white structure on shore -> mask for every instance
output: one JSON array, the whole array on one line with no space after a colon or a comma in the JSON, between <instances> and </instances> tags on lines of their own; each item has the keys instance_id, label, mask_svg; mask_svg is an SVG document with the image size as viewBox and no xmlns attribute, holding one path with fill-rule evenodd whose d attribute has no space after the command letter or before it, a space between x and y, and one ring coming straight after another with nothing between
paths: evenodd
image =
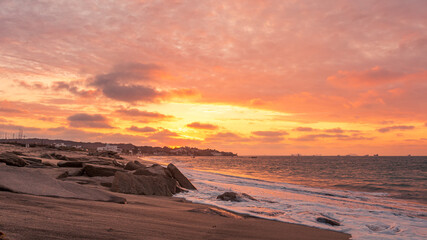
<instances>
[{"instance_id":1,"label":"white structure on shore","mask_svg":"<svg viewBox=\"0 0 427 240\"><path fill-rule=\"evenodd\" d=\"M120 153L121 151L122 150L118 148L118 146L106 144L106 146L104 147L98 147L97 150L99 152L106 151L110 151Z\"/></svg>"}]
</instances>

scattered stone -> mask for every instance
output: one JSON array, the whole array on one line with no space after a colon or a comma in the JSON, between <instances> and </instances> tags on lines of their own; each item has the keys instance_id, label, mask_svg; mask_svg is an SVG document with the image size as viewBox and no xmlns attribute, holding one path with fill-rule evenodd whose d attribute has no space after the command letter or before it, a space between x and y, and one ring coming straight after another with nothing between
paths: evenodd
<instances>
[{"instance_id":1,"label":"scattered stone","mask_svg":"<svg viewBox=\"0 0 427 240\"><path fill-rule=\"evenodd\" d=\"M132 163L131 161L127 163L124 168L125 170L129 170L131 171L136 170L140 168L145 168L146 166L137 161L133 161Z\"/></svg>"},{"instance_id":2,"label":"scattered stone","mask_svg":"<svg viewBox=\"0 0 427 240\"><path fill-rule=\"evenodd\" d=\"M318 222L327 224L333 226L339 226L341 225L338 221L324 217L319 217L315 220Z\"/></svg>"},{"instance_id":3,"label":"scattered stone","mask_svg":"<svg viewBox=\"0 0 427 240\"><path fill-rule=\"evenodd\" d=\"M114 176L117 171L121 171L119 169L115 168L100 166L86 164L83 168L81 172L82 175L86 175L90 177L101 176L105 177L110 176Z\"/></svg>"},{"instance_id":4,"label":"scattered stone","mask_svg":"<svg viewBox=\"0 0 427 240\"><path fill-rule=\"evenodd\" d=\"M45 153L39 156L42 158L49 159L55 159L49 154Z\"/></svg>"},{"instance_id":5,"label":"scattered stone","mask_svg":"<svg viewBox=\"0 0 427 240\"><path fill-rule=\"evenodd\" d=\"M177 181L171 178L166 178L162 176L148 176L134 175L129 173L121 172L117 172L114 178L111 189L113 192L117 192L130 194L145 195L171 196L176 193L176 187Z\"/></svg>"},{"instance_id":6,"label":"scattered stone","mask_svg":"<svg viewBox=\"0 0 427 240\"><path fill-rule=\"evenodd\" d=\"M92 156L96 156L112 158L117 159L124 159L116 152L109 151L106 151L102 152L91 152L87 155Z\"/></svg>"},{"instance_id":7,"label":"scattered stone","mask_svg":"<svg viewBox=\"0 0 427 240\"><path fill-rule=\"evenodd\" d=\"M59 167L64 167L75 168L79 168L83 167L83 162L69 161L66 161L62 162L58 162L57 165Z\"/></svg>"},{"instance_id":8,"label":"scattered stone","mask_svg":"<svg viewBox=\"0 0 427 240\"><path fill-rule=\"evenodd\" d=\"M57 178L57 179L61 179L66 178L69 176L69 172L67 171L63 172L65 173L60 174Z\"/></svg>"},{"instance_id":9,"label":"scattered stone","mask_svg":"<svg viewBox=\"0 0 427 240\"><path fill-rule=\"evenodd\" d=\"M25 157L23 157L23 159L30 162L41 163L42 163L42 160L37 158Z\"/></svg>"},{"instance_id":10,"label":"scattered stone","mask_svg":"<svg viewBox=\"0 0 427 240\"><path fill-rule=\"evenodd\" d=\"M167 166L167 168L173 177L174 178L175 178L182 187L191 190L197 190L195 186L186 178L176 166L171 163Z\"/></svg>"},{"instance_id":11,"label":"scattered stone","mask_svg":"<svg viewBox=\"0 0 427 240\"><path fill-rule=\"evenodd\" d=\"M28 165L28 163L23 159L17 155L13 153L9 152L5 152L0 154L0 162L2 162L6 163L6 165L21 167Z\"/></svg>"},{"instance_id":12,"label":"scattered stone","mask_svg":"<svg viewBox=\"0 0 427 240\"><path fill-rule=\"evenodd\" d=\"M228 201L237 202L247 201L247 199L254 201L258 201L256 199L249 195L245 193L241 193L230 192L226 192L222 194L218 196L217 195L217 199L224 201Z\"/></svg>"}]
</instances>

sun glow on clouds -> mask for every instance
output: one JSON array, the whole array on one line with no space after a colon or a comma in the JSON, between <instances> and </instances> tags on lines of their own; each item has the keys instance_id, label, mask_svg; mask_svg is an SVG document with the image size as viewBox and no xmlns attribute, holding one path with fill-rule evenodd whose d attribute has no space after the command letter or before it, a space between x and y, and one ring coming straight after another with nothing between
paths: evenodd
<instances>
[{"instance_id":1,"label":"sun glow on clouds","mask_svg":"<svg viewBox=\"0 0 427 240\"><path fill-rule=\"evenodd\" d=\"M29 137L50 137L88 141L131 142L136 144L207 147L237 152L241 154L350 154L426 154L427 91L426 78L427 29L425 18L426 1L364 1L255 1L249 4L244 1L111 1L102 5L91 1L34 1L26 2L6 0L0 3L0 132L12 133L23 127Z\"/></svg>"}]
</instances>

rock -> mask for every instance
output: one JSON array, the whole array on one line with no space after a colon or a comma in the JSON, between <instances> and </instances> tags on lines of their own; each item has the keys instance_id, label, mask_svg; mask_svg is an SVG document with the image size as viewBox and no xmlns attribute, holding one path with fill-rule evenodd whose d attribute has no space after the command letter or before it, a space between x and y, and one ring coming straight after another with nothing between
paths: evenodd
<instances>
[{"instance_id":1,"label":"rock","mask_svg":"<svg viewBox=\"0 0 427 240\"><path fill-rule=\"evenodd\" d=\"M117 159L124 159L116 152L109 151L106 151L102 152L92 152L87 155L92 156L96 156L112 158Z\"/></svg>"},{"instance_id":2,"label":"rock","mask_svg":"<svg viewBox=\"0 0 427 240\"><path fill-rule=\"evenodd\" d=\"M171 163L167 166L167 167L174 179L175 178L177 180L181 187L183 187L190 190L197 190L195 186L184 176L176 166Z\"/></svg>"},{"instance_id":3,"label":"rock","mask_svg":"<svg viewBox=\"0 0 427 240\"><path fill-rule=\"evenodd\" d=\"M339 226L341 225L338 221L331 219L323 217L319 217L315 220L318 222L327 224L333 226Z\"/></svg>"},{"instance_id":4,"label":"rock","mask_svg":"<svg viewBox=\"0 0 427 240\"><path fill-rule=\"evenodd\" d=\"M112 162L114 166L122 168L126 167L125 166L123 163L116 161L118 160L113 160Z\"/></svg>"},{"instance_id":5,"label":"rock","mask_svg":"<svg viewBox=\"0 0 427 240\"><path fill-rule=\"evenodd\" d=\"M57 180L38 170L26 168L16 168L0 165L0 189L17 193L21 193L41 196L45 196L78 199L122 203L126 203L126 199L122 198L101 190L90 188L74 183Z\"/></svg>"},{"instance_id":6,"label":"rock","mask_svg":"<svg viewBox=\"0 0 427 240\"><path fill-rule=\"evenodd\" d=\"M58 162L57 165L59 167L66 167L75 168L79 168L83 167L83 162L69 161L66 161L62 162Z\"/></svg>"},{"instance_id":7,"label":"rock","mask_svg":"<svg viewBox=\"0 0 427 240\"><path fill-rule=\"evenodd\" d=\"M134 175L130 173L121 172L117 172L114 178L111 189L113 192L117 192L130 194L145 195L171 196L176 193L176 186L177 182L174 179L161 176L148 176Z\"/></svg>"},{"instance_id":8,"label":"rock","mask_svg":"<svg viewBox=\"0 0 427 240\"><path fill-rule=\"evenodd\" d=\"M69 176L69 172L67 171L63 172L65 173L60 174L57 178L57 179L61 179L65 178Z\"/></svg>"},{"instance_id":9,"label":"rock","mask_svg":"<svg viewBox=\"0 0 427 240\"><path fill-rule=\"evenodd\" d=\"M146 168L140 168L138 169L132 174L137 175L152 176L156 175L158 174L151 172L153 171L150 171Z\"/></svg>"},{"instance_id":10,"label":"rock","mask_svg":"<svg viewBox=\"0 0 427 240\"><path fill-rule=\"evenodd\" d=\"M135 170L141 168L145 168L146 166L137 161L132 161L134 162L129 162L125 165L124 169L127 170L132 170L130 171Z\"/></svg>"},{"instance_id":11,"label":"rock","mask_svg":"<svg viewBox=\"0 0 427 240\"><path fill-rule=\"evenodd\" d=\"M226 192L222 194L218 196L217 195L217 199L224 201L228 201L237 202L247 201L248 199L253 201L257 201L256 199L249 195L245 193L239 194L241 193L230 192Z\"/></svg>"},{"instance_id":12,"label":"rock","mask_svg":"<svg viewBox=\"0 0 427 240\"><path fill-rule=\"evenodd\" d=\"M39 156L42 158L49 159L55 159L49 154L45 153Z\"/></svg>"},{"instance_id":13,"label":"rock","mask_svg":"<svg viewBox=\"0 0 427 240\"><path fill-rule=\"evenodd\" d=\"M105 187L110 188L112 187L112 183L110 182L101 182L100 185Z\"/></svg>"},{"instance_id":14,"label":"rock","mask_svg":"<svg viewBox=\"0 0 427 240\"><path fill-rule=\"evenodd\" d=\"M83 168L81 172L81 174L84 174L90 177L101 176L105 177L110 176L114 176L117 171L121 171L119 169L115 168L100 166L86 164Z\"/></svg>"},{"instance_id":15,"label":"rock","mask_svg":"<svg viewBox=\"0 0 427 240\"><path fill-rule=\"evenodd\" d=\"M28 164L25 160L13 153L7 152L5 152L0 154L0 162L2 162L6 163L6 165L21 167L28 165Z\"/></svg>"},{"instance_id":16,"label":"rock","mask_svg":"<svg viewBox=\"0 0 427 240\"><path fill-rule=\"evenodd\" d=\"M25 157L22 158L25 160L31 162L38 163L42 163L42 160L37 158Z\"/></svg>"}]
</instances>

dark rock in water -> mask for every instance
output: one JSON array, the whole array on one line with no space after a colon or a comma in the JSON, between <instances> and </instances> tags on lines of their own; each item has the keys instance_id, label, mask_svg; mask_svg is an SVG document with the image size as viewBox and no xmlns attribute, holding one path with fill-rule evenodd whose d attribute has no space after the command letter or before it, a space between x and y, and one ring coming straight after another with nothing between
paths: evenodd
<instances>
[{"instance_id":1,"label":"dark rock in water","mask_svg":"<svg viewBox=\"0 0 427 240\"><path fill-rule=\"evenodd\" d=\"M134 175L130 173L120 172L116 172L112 185L111 190L115 192L125 193L129 194L146 195L171 196L176 193L176 186L177 182L174 179L161 176L148 176Z\"/></svg>"},{"instance_id":2,"label":"dark rock in water","mask_svg":"<svg viewBox=\"0 0 427 240\"><path fill-rule=\"evenodd\" d=\"M175 179L177 180L181 187L191 190L197 190L195 186L186 178L176 166L171 163L171 164L168 165L167 168Z\"/></svg>"},{"instance_id":3,"label":"dark rock in water","mask_svg":"<svg viewBox=\"0 0 427 240\"><path fill-rule=\"evenodd\" d=\"M53 178L36 169L22 168L17 168L0 165L0 189L1 189L17 193L22 193L41 196L45 196L78 199L124 203L126 202L126 199L122 198L101 190L85 187L75 183L61 181Z\"/></svg>"},{"instance_id":4,"label":"dark rock in water","mask_svg":"<svg viewBox=\"0 0 427 240\"><path fill-rule=\"evenodd\" d=\"M70 161L67 161L63 162L58 162L57 165L59 167L66 167L75 168L79 168L83 167L83 162Z\"/></svg>"},{"instance_id":5,"label":"dark rock in water","mask_svg":"<svg viewBox=\"0 0 427 240\"><path fill-rule=\"evenodd\" d=\"M328 224L332 226L339 226L341 225L338 221L331 219L323 217L319 217L315 220L318 222Z\"/></svg>"},{"instance_id":6,"label":"dark rock in water","mask_svg":"<svg viewBox=\"0 0 427 240\"><path fill-rule=\"evenodd\" d=\"M128 162L124 168L126 170L132 170L130 171L135 170L141 168L145 168L146 166L137 161L132 161L134 162Z\"/></svg>"},{"instance_id":7,"label":"dark rock in water","mask_svg":"<svg viewBox=\"0 0 427 240\"><path fill-rule=\"evenodd\" d=\"M25 160L13 153L7 152L5 152L0 154L0 162L2 162L6 163L6 165L21 167L28 165L28 164Z\"/></svg>"},{"instance_id":8,"label":"dark rock in water","mask_svg":"<svg viewBox=\"0 0 427 240\"><path fill-rule=\"evenodd\" d=\"M23 157L23 159L30 162L41 163L42 163L42 160L37 158Z\"/></svg>"},{"instance_id":9,"label":"dark rock in water","mask_svg":"<svg viewBox=\"0 0 427 240\"><path fill-rule=\"evenodd\" d=\"M117 171L121 171L119 169L108 167L92 165L87 164L87 165L84 166L81 172L81 173L90 177L100 176L105 177L110 176L114 176Z\"/></svg>"},{"instance_id":10,"label":"dark rock in water","mask_svg":"<svg viewBox=\"0 0 427 240\"><path fill-rule=\"evenodd\" d=\"M226 192L222 194L218 196L217 195L217 199L224 201L229 201L238 202L247 201L248 199L253 201L257 201L256 199L249 195L245 193L239 194L241 193L230 192Z\"/></svg>"}]
</instances>

